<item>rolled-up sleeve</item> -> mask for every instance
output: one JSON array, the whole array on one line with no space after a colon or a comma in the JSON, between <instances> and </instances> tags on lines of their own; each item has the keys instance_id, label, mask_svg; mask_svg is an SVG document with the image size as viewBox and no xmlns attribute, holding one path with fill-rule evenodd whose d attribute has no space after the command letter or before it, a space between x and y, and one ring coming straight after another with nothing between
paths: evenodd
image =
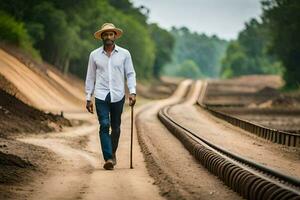
<instances>
[{"instance_id":1,"label":"rolled-up sleeve","mask_svg":"<svg viewBox=\"0 0 300 200\"><path fill-rule=\"evenodd\" d=\"M92 52L89 57L88 66L87 71L85 84L86 100L91 100L91 98L93 94L95 86L96 76L96 66L93 57Z\"/></svg>"},{"instance_id":2,"label":"rolled-up sleeve","mask_svg":"<svg viewBox=\"0 0 300 200\"><path fill-rule=\"evenodd\" d=\"M136 74L134 69L132 60L131 56L129 52L128 51L126 56L125 63L125 73L127 81L127 84L129 91L130 94L136 94Z\"/></svg>"}]
</instances>

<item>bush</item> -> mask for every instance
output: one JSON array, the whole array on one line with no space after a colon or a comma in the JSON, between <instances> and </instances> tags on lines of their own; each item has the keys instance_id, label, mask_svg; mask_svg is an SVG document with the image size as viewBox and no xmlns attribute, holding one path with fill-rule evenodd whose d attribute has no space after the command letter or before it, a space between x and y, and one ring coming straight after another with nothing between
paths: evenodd
<instances>
[{"instance_id":1,"label":"bush","mask_svg":"<svg viewBox=\"0 0 300 200\"><path fill-rule=\"evenodd\" d=\"M27 31L22 22L18 22L12 17L2 11L0 11L0 41L6 43L15 45L20 47L31 54L34 58L40 59L40 57L38 51L33 48L33 45L30 37L27 32Z\"/></svg>"}]
</instances>

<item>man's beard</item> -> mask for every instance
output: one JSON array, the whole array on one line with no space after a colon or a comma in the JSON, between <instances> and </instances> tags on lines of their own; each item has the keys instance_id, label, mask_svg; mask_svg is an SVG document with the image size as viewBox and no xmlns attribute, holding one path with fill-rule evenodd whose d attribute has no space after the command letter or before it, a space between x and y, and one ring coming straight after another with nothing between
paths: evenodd
<instances>
[{"instance_id":1,"label":"man's beard","mask_svg":"<svg viewBox=\"0 0 300 200\"><path fill-rule=\"evenodd\" d=\"M114 41L109 39L105 39L107 40L103 40L103 45L106 45L104 46L109 45L113 45L114 43Z\"/></svg>"}]
</instances>

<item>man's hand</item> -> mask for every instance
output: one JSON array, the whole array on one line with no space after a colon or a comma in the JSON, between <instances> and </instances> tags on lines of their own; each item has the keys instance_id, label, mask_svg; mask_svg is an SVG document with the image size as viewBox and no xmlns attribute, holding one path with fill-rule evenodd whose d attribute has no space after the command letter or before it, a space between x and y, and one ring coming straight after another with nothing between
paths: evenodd
<instances>
[{"instance_id":1,"label":"man's hand","mask_svg":"<svg viewBox=\"0 0 300 200\"><path fill-rule=\"evenodd\" d=\"M130 94L129 97L129 106L134 106L136 102L136 94Z\"/></svg>"},{"instance_id":2,"label":"man's hand","mask_svg":"<svg viewBox=\"0 0 300 200\"><path fill-rule=\"evenodd\" d=\"M93 105L92 101L87 100L86 104L86 108L88 111L89 112L93 114L94 113L93 109Z\"/></svg>"}]
</instances>

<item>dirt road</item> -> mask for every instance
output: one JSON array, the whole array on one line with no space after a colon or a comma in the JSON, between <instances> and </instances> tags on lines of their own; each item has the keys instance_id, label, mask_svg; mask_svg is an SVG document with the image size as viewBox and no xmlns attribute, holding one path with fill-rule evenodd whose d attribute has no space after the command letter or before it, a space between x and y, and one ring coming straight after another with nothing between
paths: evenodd
<instances>
[{"instance_id":1,"label":"dirt road","mask_svg":"<svg viewBox=\"0 0 300 200\"><path fill-rule=\"evenodd\" d=\"M165 128L157 118L157 114L160 109L165 106L181 102L183 100L187 90L191 83L191 81L184 81L178 88L172 97L165 100L151 103L139 114L136 121L139 135L139 141L146 156L147 164L150 173L155 179L160 188L162 194L169 199L236 199L242 199L238 195L226 187L222 182L212 175L202 166L201 166L176 138ZM198 82L187 96L187 101L183 104L188 104L195 103L196 98L198 95L200 85ZM184 113L187 111L180 111Z\"/></svg>"},{"instance_id":2,"label":"dirt road","mask_svg":"<svg viewBox=\"0 0 300 200\"><path fill-rule=\"evenodd\" d=\"M187 80L182 82L172 97L165 100L153 101L145 105L136 108L138 131L134 130L134 169L129 169L130 135L130 114L127 110L122 117L122 133L120 139L120 144L117 152L118 164L113 171L107 171L102 168L103 164L98 135L98 123L95 115L79 112L65 113L66 117L72 119L85 119L86 123L78 127L67 128L62 132L28 136L20 138L17 140L34 145L43 147L56 154L55 164L50 160L47 165L48 171L47 176L35 177L33 182L22 191L22 197L29 199L131 199L218 199L241 199L238 195L226 187L222 182L212 175L196 161L173 135L169 133L156 117L157 111L164 106L180 102L186 94L191 82ZM192 104L198 95L200 85L196 84L187 97L185 104Z\"/></svg>"},{"instance_id":3,"label":"dirt road","mask_svg":"<svg viewBox=\"0 0 300 200\"><path fill-rule=\"evenodd\" d=\"M129 121L130 117L127 111L123 116L122 134L120 140L120 145L117 153L118 163L114 171L107 171L102 168L103 164L103 159L100 153L100 149L97 120L95 115L83 114L74 114L70 113L66 116L73 118L89 119L90 123L76 128L71 128L61 133L51 133L43 136L27 138L20 138L21 141L36 145L45 147L54 152L63 160L55 169L50 169L49 176L41 179L37 178L31 192L28 196L28 199L150 199L161 199L158 188L152 184L154 180L150 178L145 167L143 157L136 139L134 141L134 169L129 169L130 125Z\"/></svg>"},{"instance_id":4,"label":"dirt road","mask_svg":"<svg viewBox=\"0 0 300 200\"><path fill-rule=\"evenodd\" d=\"M46 75L37 72L26 66L14 57L0 49L0 73L19 92L35 107L45 110L54 112L64 110L64 116L69 119L86 120L85 124L71 128L65 128L63 132L38 134L31 134L27 133L17 139L18 147L23 150L25 156L21 156L24 161L28 160L36 165L37 169L45 172L41 173L34 172L35 167L29 177L30 181L18 183L14 185L6 184L1 186L0 196L9 198L20 199L150 199L161 199L158 188L153 184L154 180L148 175L145 165L144 159L137 141L136 132L134 132L134 169L129 169L130 127L130 119L129 112L125 112L122 117L122 133L120 138L120 142L117 154L118 164L114 171L106 171L102 168L103 162L99 140L98 131L98 122L95 115L89 114L83 111L85 98L83 92L80 88L73 85L54 73L48 70ZM1 148L8 153L15 153L10 143L4 140L1 144ZM37 162L33 161L34 156L29 155L39 153L52 155ZM43 147L34 152L30 152L33 148L22 148L27 145L21 142L23 142L32 145Z\"/></svg>"}]
</instances>

